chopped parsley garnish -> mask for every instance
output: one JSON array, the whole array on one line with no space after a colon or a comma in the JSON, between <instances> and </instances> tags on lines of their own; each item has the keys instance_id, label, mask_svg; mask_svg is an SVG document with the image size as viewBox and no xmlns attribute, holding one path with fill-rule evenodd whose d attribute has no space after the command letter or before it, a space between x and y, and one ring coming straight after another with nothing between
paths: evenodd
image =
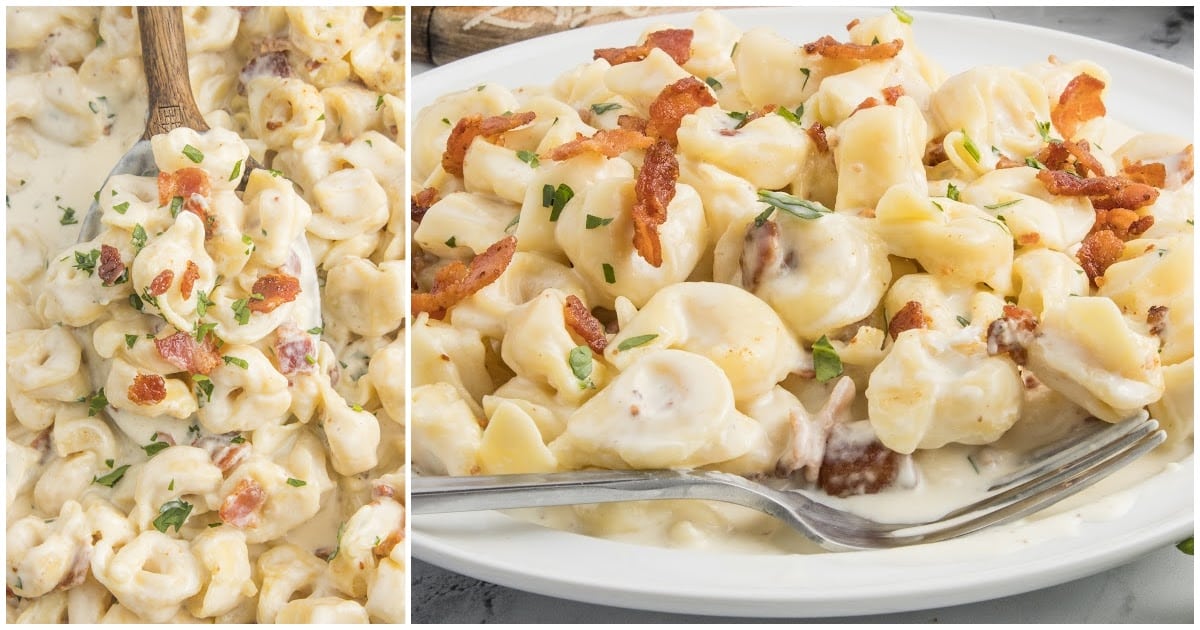
<instances>
[{"instance_id":1,"label":"chopped parsley garnish","mask_svg":"<svg viewBox=\"0 0 1200 630\"><path fill-rule=\"evenodd\" d=\"M912 24L913 20L912 16L905 11L899 6L893 6L891 10L899 20L903 23L908 24Z\"/></svg>"},{"instance_id":2,"label":"chopped parsley garnish","mask_svg":"<svg viewBox=\"0 0 1200 630\"><path fill-rule=\"evenodd\" d=\"M445 125L449 126L451 125L451 121L447 118L442 118L441 120Z\"/></svg>"},{"instance_id":3,"label":"chopped parsley garnish","mask_svg":"<svg viewBox=\"0 0 1200 630\"><path fill-rule=\"evenodd\" d=\"M98 107L97 106L94 101L88 101L88 106L92 113L99 113Z\"/></svg>"},{"instance_id":4,"label":"chopped parsley garnish","mask_svg":"<svg viewBox=\"0 0 1200 630\"><path fill-rule=\"evenodd\" d=\"M208 308L214 304L208 297L207 292L197 289L197 299L196 308L198 316L203 317L206 315Z\"/></svg>"},{"instance_id":5,"label":"chopped parsley garnish","mask_svg":"<svg viewBox=\"0 0 1200 630\"><path fill-rule=\"evenodd\" d=\"M970 320L962 315L959 315L955 318L962 327L968 327L970 324Z\"/></svg>"},{"instance_id":6,"label":"chopped parsley garnish","mask_svg":"<svg viewBox=\"0 0 1200 630\"><path fill-rule=\"evenodd\" d=\"M1176 548L1182 552L1188 555L1194 555L1194 536L1186 539L1177 544Z\"/></svg>"},{"instance_id":7,"label":"chopped parsley garnish","mask_svg":"<svg viewBox=\"0 0 1200 630\"><path fill-rule=\"evenodd\" d=\"M156 432L151 438L152 442L150 444L140 447L144 450L148 457L152 457L170 446L166 441L158 441L157 438L158 434Z\"/></svg>"},{"instance_id":8,"label":"chopped parsley garnish","mask_svg":"<svg viewBox=\"0 0 1200 630\"><path fill-rule=\"evenodd\" d=\"M812 350L815 374L818 381L824 383L841 375L844 370L841 359L825 335L823 335L813 346Z\"/></svg>"},{"instance_id":9,"label":"chopped parsley garnish","mask_svg":"<svg viewBox=\"0 0 1200 630\"><path fill-rule=\"evenodd\" d=\"M129 303L131 307L138 311L142 311L144 306L143 301L139 295L135 293L131 293L129 297Z\"/></svg>"},{"instance_id":10,"label":"chopped parsley garnish","mask_svg":"<svg viewBox=\"0 0 1200 630\"><path fill-rule=\"evenodd\" d=\"M573 348L568 355L568 363L574 375L578 380L581 389L596 388L590 378L593 368L592 351L587 345L581 345Z\"/></svg>"},{"instance_id":11,"label":"chopped parsley garnish","mask_svg":"<svg viewBox=\"0 0 1200 630\"><path fill-rule=\"evenodd\" d=\"M540 163L537 154L534 152L523 150L519 150L516 154L519 159L527 164L532 168L537 168Z\"/></svg>"},{"instance_id":12,"label":"chopped parsley garnish","mask_svg":"<svg viewBox=\"0 0 1200 630\"><path fill-rule=\"evenodd\" d=\"M172 218L177 217L179 213L182 209L184 200L182 196L174 196L171 200L169 208Z\"/></svg>"},{"instance_id":13,"label":"chopped parsley garnish","mask_svg":"<svg viewBox=\"0 0 1200 630\"><path fill-rule=\"evenodd\" d=\"M610 224L615 219L611 217L607 218L601 218L587 213L585 220L585 229L593 229Z\"/></svg>"},{"instance_id":14,"label":"chopped parsley garnish","mask_svg":"<svg viewBox=\"0 0 1200 630\"><path fill-rule=\"evenodd\" d=\"M443 243L448 247L453 248L457 247L455 235L450 237Z\"/></svg>"},{"instance_id":15,"label":"chopped parsley garnish","mask_svg":"<svg viewBox=\"0 0 1200 630\"><path fill-rule=\"evenodd\" d=\"M956 201L960 201L960 192L953 182L948 182L947 186L946 197L952 200Z\"/></svg>"},{"instance_id":16,"label":"chopped parsley garnish","mask_svg":"<svg viewBox=\"0 0 1200 630\"><path fill-rule=\"evenodd\" d=\"M173 479L169 482L168 491L173 491L174 489L175 484L175 480Z\"/></svg>"},{"instance_id":17,"label":"chopped parsley garnish","mask_svg":"<svg viewBox=\"0 0 1200 630\"><path fill-rule=\"evenodd\" d=\"M591 105L590 108L593 113L597 115L601 115L609 111L622 108L620 104L611 102L607 103L596 103Z\"/></svg>"},{"instance_id":18,"label":"chopped parsley garnish","mask_svg":"<svg viewBox=\"0 0 1200 630\"><path fill-rule=\"evenodd\" d=\"M972 455L967 455L966 459L971 466L975 473L978 474L980 470Z\"/></svg>"},{"instance_id":19,"label":"chopped parsley garnish","mask_svg":"<svg viewBox=\"0 0 1200 630\"><path fill-rule=\"evenodd\" d=\"M200 164L204 158L203 152L189 144L183 147L182 152L186 157L194 163Z\"/></svg>"},{"instance_id":20,"label":"chopped parsley garnish","mask_svg":"<svg viewBox=\"0 0 1200 630\"><path fill-rule=\"evenodd\" d=\"M226 365L234 365L243 369L248 369L248 362L240 357L226 355L222 357Z\"/></svg>"},{"instance_id":21,"label":"chopped parsley garnish","mask_svg":"<svg viewBox=\"0 0 1200 630\"><path fill-rule=\"evenodd\" d=\"M356 403L350 406L353 411L358 412L362 412L365 410L364 409L361 405Z\"/></svg>"},{"instance_id":22,"label":"chopped parsley garnish","mask_svg":"<svg viewBox=\"0 0 1200 630\"><path fill-rule=\"evenodd\" d=\"M1028 166L1040 170L1044 170L1046 167L1035 157L1031 156L1025 158L1024 163Z\"/></svg>"},{"instance_id":23,"label":"chopped parsley garnish","mask_svg":"<svg viewBox=\"0 0 1200 630\"><path fill-rule=\"evenodd\" d=\"M130 467L130 465L122 465L114 470L110 473L100 477L94 476L92 482L96 484L111 488L122 479L126 472Z\"/></svg>"},{"instance_id":24,"label":"chopped parsley garnish","mask_svg":"<svg viewBox=\"0 0 1200 630\"><path fill-rule=\"evenodd\" d=\"M645 334L627 338L617 345L618 351L626 351L643 345L651 341L659 336L658 334Z\"/></svg>"},{"instance_id":25,"label":"chopped parsley garnish","mask_svg":"<svg viewBox=\"0 0 1200 630\"><path fill-rule=\"evenodd\" d=\"M103 386L85 400L88 404L88 416L95 416L108 405Z\"/></svg>"},{"instance_id":26,"label":"chopped parsley garnish","mask_svg":"<svg viewBox=\"0 0 1200 630\"><path fill-rule=\"evenodd\" d=\"M1020 202L1022 199L1014 199L1007 201L1003 202L999 202L995 204L985 205L984 208L993 210L1000 209L1014 205Z\"/></svg>"},{"instance_id":27,"label":"chopped parsley garnish","mask_svg":"<svg viewBox=\"0 0 1200 630\"><path fill-rule=\"evenodd\" d=\"M289 477L286 481L287 484L294 487L302 487L307 485L305 481L299 479L291 478Z\"/></svg>"},{"instance_id":28,"label":"chopped parsley garnish","mask_svg":"<svg viewBox=\"0 0 1200 630\"><path fill-rule=\"evenodd\" d=\"M191 504L179 499L176 499L165 503L159 508L159 515L153 520L153 526L162 533L165 533L172 525L177 533L189 516L193 507Z\"/></svg>"},{"instance_id":29,"label":"chopped parsley garnish","mask_svg":"<svg viewBox=\"0 0 1200 630\"><path fill-rule=\"evenodd\" d=\"M244 437L245 436L239 435L232 438L230 439L231 443L238 444L244 443L246 441Z\"/></svg>"},{"instance_id":30,"label":"chopped parsley garnish","mask_svg":"<svg viewBox=\"0 0 1200 630\"><path fill-rule=\"evenodd\" d=\"M1047 121L1045 122L1039 121L1035 121L1038 132L1044 142L1049 143L1053 141L1050 135L1051 122Z\"/></svg>"},{"instance_id":31,"label":"chopped parsley garnish","mask_svg":"<svg viewBox=\"0 0 1200 630\"><path fill-rule=\"evenodd\" d=\"M132 349L136 343L139 336L135 334L124 334L125 342L128 349Z\"/></svg>"},{"instance_id":32,"label":"chopped parsley garnish","mask_svg":"<svg viewBox=\"0 0 1200 630\"><path fill-rule=\"evenodd\" d=\"M305 361L310 365L317 365L317 360L314 356L310 354L305 354Z\"/></svg>"},{"instance_id":33,"label":"chopped parsley garnish","mask_svg":"<svg viewBox=\"0 0 1200 630\"><path fill-rule=\"evenodd\" d=\"M931 200L931 202L939 211L944 213L945 211L943 207L937 201Z\"/></svg>"},{"instance_id":34,"label":"chopped parsley garnish","mask_svg":"<svg viewBox=\"0 0 1200 630\"><path fill-rule=\"evenodd\" d=\"M241 175L243 160L239 158L235 163L232 170L228 181L234 181L238 179Z\"/></svg>"},{"instance_id":35,"label":"chopped parsley garnish","mask_svg":"<svg viewBox=\"0 0 1200 630\"><path fill-rule=\"evenodd\" d=\"M199 437L200 433L200 428L198 424L193 424L188 426L188 434L190 435L194 434Z\"/></svg>"},{"instance_id":36,"label":"chopped parsley garnish","mask_svg":"<svg viewBox=\"0 0 1200 630\"><path fill-rule=\"evenodd\" d=\"M209 322L203 323L197 321L194 331L194 336L197 342L203 342L205 338L215 329L216 323Z\"/></svg>"},{"instance_id":37,"label":"chopped parsley garnish","mask_svg":"<svg viewBox=\"0 0 1200 630\"><path fill-rule=\"evenodd\" d=\"M75 209L68 207L60 207L62 214L60 221L60 225L73 225L78 223Z\"/></svg>"},{"instance_id":38,"label":"chopped parsley garnish","mask_svg":"<svg viewBox=\"0 0 1200 630\"><path fill-rule=\"evenodd\" d=\"M808 82L810 78L811 72L809 68L800 68L800 72L805 76L804 82L802 85L802 89L806 88Z\"/></svg>"},{"instance_id":39,"label":"chopped parsley garnish","mask_svg":"<svg viewBox=\"0 0 1200 630\"><path fill-rule=\"evenodd\" d=\"M804 111L804 107L802 103L794 112L780 105L776 110L776 114L782 117L786 120L794 124L800 125L802 116Z\"/></svg>"},{"instance_id":40,"label":"chopped parsley garnish","mask_svg":"<svg viewBox=\"0 0 1200 630\"><path fill-rule=\"evenodd\" d=\"M132 232L131 242L136 252L140 252L146 245L148 240L148 236L144 228L141 224L136 224Z\"/></svg>"},{"instance_id":41,"label":"chopped parsley garnish","mask_svg":"<svg viewBox=\"0 0 1200 630\"><path fill-rule=\"evenodd\" d=\"M880 42L878 36L874 36L871 41L871 45L878 45Z\"/></svg>"},{"instance_id":42,"label":"chopped parsley garnish","mask_svg":"<svg viewBox=\"0 0 1200 630\"><path fill-rule=\"evenodd\" d=\"M309 329L306 331L310 334L317 335L321 335L323 332L323 327L318 326Z\"/></svg>"},{"instance_id":43,"label":"chopped parsley garnish","mask_svg":"<svg viewBox=\"0 0 1200 630\"><path fill-rule=\"evenodd\" d=\"M565 205L574 197L574 191L565 183L555 187L549 184L543 185L542 206L552 208L549 220L556 223Z\"/></svg>"},{"instance_id":44,"label":"chopped parsley garnish","mask_svg":"<svg viewBox=\"0 0 1200 630\"><path fill-rule=\"evenodd\" d=\"M728 111L730 112L726 112L727 116L739 122L733 129L740 129L749 122L749 112Z\"/></svg>"},{"instance_id":45,"label":"chopped parsley garnish","mask_svg":"<svg viewBox=\"0 0 1200 630\"><path fill-rule=\"evenodd\" d=\"M519 212L506 226L504 230L506 233L514 227L518 225L520 218Z\"/></svg>"},{"instance_id":46,"label":"chopped parsley garnish","mask_svg":"<svg viewBox=\"0 0 1200 630\"><path fill-rule=\"evenodd\" d=\"M339 524L336 537L335 547L326 560L330 562L336 558L340 551L340 547L345 528L345 521ZM482 89L483 85L479 87Z\"/></svg>"},{"instance_id":47,"label":"chopped parsley garnish","mask_svg":"<svg viewBox=\"0 0 1200 630\"><path fill-rule=\"evenodd\" d=\"M74 268L87 272L89 277L94 274L96 264L100 254L99 249L91 249L87 254L77 251L75 253L75 263Z\"/></svg>"},{"instance_id":48,"label":"chopped parsley garnish","mask_svg":"<svg viewBox=\"0 0 1200 630\"><path fill-rule=\"evenodd\" d=\"M603 263L602 268L605 280L609 284L613 284L616 282L615 271L611 264Z\"/></svg>"},{"instance_id":49,"label":"chopped parsley garnish","mask_svg":"<svg viewBox=\"0 0 1200 630\"><path fill-rule=\"evenodd\" d=\"M130 206L130 202L126 201L121 203L113 205L113 210L119 214L125 214Z\"/></svg>"},{"instance_id":50,"label":"chopped parsley garnish","mask_svg":"<svg viewBox=\"0 0 1200 630\"><path fill-rule=\"evenodd\" d=\"M972 158L977 163L979 163L981 159L981 154L970 137L966 134L965 130L962 130L963 138L963 148Z\"/></svg>"},{"instance_id":51,"label":"chopped parsley garnish","mask_svg":"<svg viewBox=\"0 0 1200 630\"><path fill-rule=\"evenodd\" d=\"M114 465L115 461L116 460L110 459L106 459L105 462L107 468L112 469Z\"/></svg>"},{"instance_id":52,"label":"chopped parsley garnish","mask_svg":"<svg viewBox=\"0 0 1200 630\"><path fill-rule=\"evenodd\" d=\"M758 200L801 219L817 219L824 215L833 212L818 202L801 199L792 195L782 192L766 190L758 190Z\"/></svg>"},{"instance_id":53,"label":"chopped parsley garnish","mask_svg":"<svg viewBox=\"0 0 1200 630\"><path fill-rule=\"evenodd\" d=\"M192 379L196 384L198 390L197 396L198 400L201 394L204 396L206 401L211 401L214 385L210 378L201 374L193 374Z\"/></svg>"},{"instance_id":54,"label":"chopped parsley garnish","mask_svg":"<svg viewBox=\"0 0 1200 630\"><path fill-rule=\"evenodd\" d=\"M220 527L223 523L218 521L218 522L209 523L207 526L209 528L213 528Z\"/></svg>"},{"instance_id":55,"label":"chopped parsley garnish","mask_svg":"<svg viewBox=\"0 0 1200 630\"><path fill-rule=\"evenodd\" d=\"M381 93L377 98L375 106L375 110L379 110L383 106L384 102L384 97Z\"/></svg>"},{"instance_id":56,"label":"chopped parsley garnish","mask_svg":"<svg viewBox=\"0 0 1200 630\"><path fill-rule=\"evenodd\" d=\"M723 88L722 83L714 77L709 76L704 79L705 83L709 86L714 90L719 90Z\"/></svg>"},{"instance_id":57,"label":"chopped parsley garnish","mask_svg":"<svg viewBox=\"0 0 1200 630\"><path fill-rule=\"evenodd\" d=\"M250 255L254 251L256 247L252 238L248 234L243 234L241 238L242 243L248 247L244 251L244 255Z\"/></svg>"},{"instance_id":58,"label":"chopped parsley garnish","mask_svg":"<svg viewBox=\"0 0 1200 630\"><path fill-rule=\"evenodd\" d=\"M283 172L275 169L268 169L268 173L273 177L279 177L283 176Z\"/></svg>"},{"instance_id":59,"label":"chopped parsley garnish","mask_svg":"<svg viewBox=\"0 0 1200 630\"><path fill-rule=\"evenodd\" d=\"M241 325L245 325L249 323L250 315L250 311L248 307L248 298L240 298L242 299L235 300L231 306L236 321Z\"/></svg>"},{"instance_id":60,"label":"chopped parsley garnish","mask_svg":"<svg viewBox=\"0 0 1200 630\"><path fill-rule=\"evenodd\" d=\"M775 210L774 206L768 206L765 210L755 217L754 221L754 225L756 228L761 226L766 223Z\"/></svg>"}]
</instances>

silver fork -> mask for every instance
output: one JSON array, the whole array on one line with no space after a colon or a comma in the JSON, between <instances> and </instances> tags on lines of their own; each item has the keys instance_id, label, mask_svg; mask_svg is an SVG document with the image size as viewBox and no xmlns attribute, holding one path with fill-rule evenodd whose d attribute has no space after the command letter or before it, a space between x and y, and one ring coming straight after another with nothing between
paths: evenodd
<instances>
[{"instance_id":1,"label":"silver fork","mask_svg":"<svg viewBox=\"0 0 1200 630\"><path fill-rule=\"evenodd\" d=\"M1027 516L1085 489L1154 448L1167 437L1144 412L1136 417L1073 437L1069 446L1042 450L1031 464L997 481L980 501L957 509L931 521L912 523L879 523L821 503L799 491L716 471L600 471L463 477L413 476L411 493L413 514L422 514L662 499L705 499L738 504L776 517L827 549L836 551L891 548L946 540Z\"/></svg>"}]
</instances>

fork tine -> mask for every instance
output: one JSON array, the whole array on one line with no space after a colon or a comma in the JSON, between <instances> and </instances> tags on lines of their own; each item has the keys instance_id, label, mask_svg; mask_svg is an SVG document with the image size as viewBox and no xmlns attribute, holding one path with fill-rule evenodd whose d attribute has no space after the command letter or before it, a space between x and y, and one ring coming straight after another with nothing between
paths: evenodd
<instances>
[{"instance_id":1,"label":"fork tine","mask_svg":"<svg viewBox=\"0 0 1200 630\"><path fill-rule=\"evenodd\" d=\"M1082 430L1085 435L1081 437L1078 433L1069 436L1060 441L1031 453L1030 457L1036 464L1014 472L996 481L988 488L988 492L1039 477L1094 450L1107 441L1117 439L1137 429L1149 417L1144 410L1137 415L1118 423L1097 428L1089 427ZM1103 424L1101 420L1096 424Z\"/></svg>"},{"instance_id":2,"label":"fork tine","mask_svg":"<svg viewBox=\"0 0 1200 630\"><path fill-rule=\"evenodd\" d=\"M1024 473L1012 476L1020 482L999 492L991 494L977 502L957 509L943 516L939 521L955 518L984 509L993 508L1022 498L1032 492L1037 492L1059 479L1103 461L1159 428L1157 421L1141 418L1123 422L1102 433L1110 441L1099 443L1095 440L1089 440L1087 451L1071 450L1075 457L1068 461L1055 455L1053 467L1038 465L1039 475L1032 477ZM993 488L1000 486L996 483Z\"/></svg>"},{"instance_id":3,"label":"fork tine","mask_svg":"<svg viewBox=\"0 0 1200 630\"><path fill-rule=\"evenodd\" d=\"M1086 489L1162 443L1166 438L1165 432L1157 429L1157 421L1150 420L1137 431L1106 449L1101 457L1091 457L1071 465L1036 483L1027 484L1023 492L1008 502L983 506L977 509L990 508L970 519L950 522L973 512L956 511L955 516L948 516L936 522L896 530L888 538L888 546L935 542L961 536L994 525L1012 521L1036 512Z\"/></svg>"}]
</instances>

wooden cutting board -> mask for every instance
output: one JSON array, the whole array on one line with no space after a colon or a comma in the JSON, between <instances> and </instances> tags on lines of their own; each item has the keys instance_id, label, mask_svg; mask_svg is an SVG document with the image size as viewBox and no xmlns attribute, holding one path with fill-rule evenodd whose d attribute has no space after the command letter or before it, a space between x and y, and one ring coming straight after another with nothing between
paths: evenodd
<instances>
[{"instance_id":1,"label":"wooden cutting board","mask_svg":"<svg viewBox=\"0 0 1200 630\"><path fill-rule=\"evenodd\" d=\"M639 17L696 10L701 7L617 7L573 6L511 7L439 7L412 7L411 47L413 60L439 65L500 46L544 35L592 25ZM613 47L632 45L637 42L612 42Z\"/></svg>"}]
</instances>

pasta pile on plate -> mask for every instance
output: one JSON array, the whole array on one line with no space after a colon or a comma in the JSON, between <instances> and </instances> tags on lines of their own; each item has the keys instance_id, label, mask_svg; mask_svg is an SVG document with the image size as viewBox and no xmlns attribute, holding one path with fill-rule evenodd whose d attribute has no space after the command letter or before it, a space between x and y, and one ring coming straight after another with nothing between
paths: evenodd
<instances>
[{"instance_id":1,"label":"pasta pile on plate","mask_svg":"<svg viewBox=\"0 0 1200 630\"><path fill-rule=\"evenodd\" d=\"M615 42L546 85L515 88L486 83L441 96L415 116L412 140L415 265L412 416L412 464L421 473L459 475L603 468L710 468L750 475L791 475L836 496L912 491L939 480L920 471L939 452L957 453L956 477L973 467L981 479L1012 464L1015 454L1068 432L1089 416L1113 423L1147 409L1179 444L1192 435L1192 147L1187 139L1130 130L1105 115L1109 73L1090 61L1053 59L1028 67L976 67L950 77L920 51L909 14L896 9L797 44L763 28L743 32L717 12L703 12L689 28L649 28L638 42ZM639 527L614 508L579 508L584 530L610 532Z\"/></svg>"},{"instance_id":2,"label":"pasta pile on plate","mask_svg":"<svg viewBox=\"0 0 1200 630\"><path fill-rule=\"evenodd\" d=\"M212 132L179 129L151 139L158 177L116 176L98 188L112 162L75 175L61 191L50 186L59 156L66 161L103 145L130 146L140 133L147 100L135 20L129 8L9 9L8 156L9 211L7 497L8 619L21 622L404 622L408 579L404 538L404 210L404 15L364 8L184 8L192 87ZM85 211L66 198L83 185L102 211L99 235L71 246ZM268 167L250 172L243 191L238 189L251 157Z\"/></svg>"}]
</instances>

